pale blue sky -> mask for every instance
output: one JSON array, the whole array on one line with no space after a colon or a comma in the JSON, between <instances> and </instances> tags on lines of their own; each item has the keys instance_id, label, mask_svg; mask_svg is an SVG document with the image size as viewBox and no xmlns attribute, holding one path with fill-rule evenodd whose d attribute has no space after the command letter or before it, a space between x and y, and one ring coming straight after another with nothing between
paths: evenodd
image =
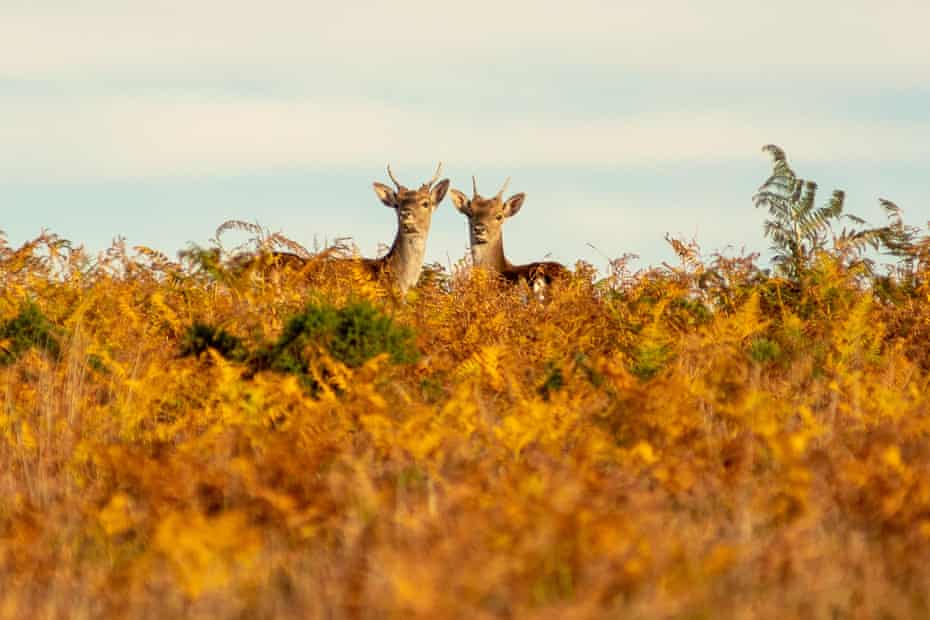
<instances>
[{"instance_id":1,"label":"pale blue sky","mask_svg":"<svg viewBox=\"0 0 930 620\"><path fill-rule=\"evenodd\" d=\"M190 241L205 242L226 218L253 220L304 243L351 235L366 256L393 238L393 215L373 196L371 181L385 181L384 166L389 160L400 178L412 186L429 176L440 158L454 186L468 189L472 173L490 194L510 175L512 190L527 192L525 208L504 228L508 255L519 262L550 256L570 264L581 257L603 267L606 255L639 252L645 264L672 259L662 239L666 232L695 237L707 251L730 245L765 251L761 222L749 199L770 168L759 147L770 141L785 147L797 172L817 180L824 190L845 188L852 211L880 223L879 196L896 200L914 225L930 220L930 46L923 31L930 22L930 3L921 1L771 2L656 0L649 2L495 2L479 0L451 5L418 1L323 3L282 0L259 3L0 0L0 226L16 244L45 228L97 250L117 235L173 253ZM428 256L445 264L465 254L464 218L446 201L435 215Z\"/></svg>"}]
</instances>

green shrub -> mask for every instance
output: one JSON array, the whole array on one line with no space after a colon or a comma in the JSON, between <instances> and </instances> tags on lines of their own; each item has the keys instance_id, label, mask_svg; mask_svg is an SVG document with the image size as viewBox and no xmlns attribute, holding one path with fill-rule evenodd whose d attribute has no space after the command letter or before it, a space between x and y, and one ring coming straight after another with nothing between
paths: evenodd
<instances>
[{"instance_id":1,"label":"green shrub","mask_svg":"<svg viewBox=\"0 0 930 620\"><path fill-rule=\"evenodd\" d=\"M213 349L226 359L233 361L243 361L247 359L248 352L241 339L228 333L224 330L211 325L197 322L189 328L182 342L180 355L184 357L193 355L198 357L209 349Z\"/></svg>"},{"instance_id":2,"label":"green shrub","mask_svg":"<svg viewBox=\"0 0 930 620\"><path fill-rule=\"evenodd\" d=\"M544 400L548 400L551 393L561 390L564 386L565 382L565 378L562 370L555 362L550 360L546 365L546 377L542 384L538 387L538 392Z\"/></svg>"},{"instance_id":3,"label":"green shrub","mask_svg":"<svg viewBox=\"0 0 930 620\"><path fill-rule=\"evenodd\" d=\"M776 342L763 337L760 337L753 340L750 345L749 354L752 360L758 363L763 364L776 361L781 355L781 346Z\"/></svg>"},{"instance_id":4,"label":"green shrub","mask_svg":"<svg viewBox=\"0 0 930 620\"><path fill-rule=\"evenodd\" d=\"M633 374L641 379L646 380L650 379L657 375L665 366L668 361L671 357L671 352L670 347L664 344L652 343L648 342L637 348L630 370Z\"/></svg>"},{"instance_id":5,"label":"green shrub","mask_svg":"<svg viewBox=\"0 0 930 620\"><path fill-rule=\"evenodd\" d=\"M42 313L38 306L32 303L27 303L21 310L17 316L0 324L0 365L7 365L12 363L30 348L35 347L56 358L60 352L60 345L54 334L56 328Z\"/></svg>"},{"instance_id":6,"label":"green shrub","mask_svg":"<svg viewBox=\"0 0 930 620\"><path fill-rule=\"evenodd\" d=\"M287 322L281 335L269 352L271 368L289 372L307 372L307 351L314 348L322 348L333 358L352 368L358 367L374 357L383 353L389 354L392 362L398 364L416 361L418 354L414 341L413 331L408 327L395 324L392 318L379 311L367 301L351 303L340 308L324 303L311 303L300 313L291 317Z\"/></svg>"},{"instance_id":7,"label":"green shrub","mask_svg":"<svg viewBox=\"0 0 930 620\"><path fill-rule=\"evenodd\" d=\"M217 327L197 322L189 328L181 344L180 356L201 355L211 348L228 360L247 363L249 367L248 377L260 370L270 370L297 375L313 393L320 387L311 372L311 366L319 354L326 354L349 367L356 368L378 355L387 353L394 364L415 362L419 354L415 346L413 330L395 323L392 318L382 313L367 302L355 302L340 308L323 302L307 304L304 310L288 319L281 334L276 341L250 353L242 340Z\"/></svg>"}]
</instances>

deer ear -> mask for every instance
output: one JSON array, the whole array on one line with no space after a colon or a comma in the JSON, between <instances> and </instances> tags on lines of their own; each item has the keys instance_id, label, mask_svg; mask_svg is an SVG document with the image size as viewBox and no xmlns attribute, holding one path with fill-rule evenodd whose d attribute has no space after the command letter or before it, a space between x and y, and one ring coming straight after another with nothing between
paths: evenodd
<instances>
[{"instance_id":1,"label":"deer ear","mask_svg":"<svg viewBox=\"0 0 930 620\"><path fill-rule=\"evenodd\" d=\"M508 198L504 205L504 212L507 217L511 217L517 213L521 208L525 199L525 193L519 193Z\"/></svg>"},{"instance_id":2,"label":"deer ear","mask_svg":"<svg viewBox=\"0 0 930 620\"><path fill-rule=\"evenodd\" d=\"M392 208L396 208L396 194L391 188L383 184L374 181L373 186L374 190L380 201L385 205Z\"/></svg>"},{"instance_id":3,"label":"deer ear","mask_svg":"<svg viewBox=\"0 0 930 620\"><path fill-rule=\"evenodd\" d=\"M467 216L471 216L470 204L468 199L464 193L453 188L450 193L452 201L457 210Z\"/></svg>"},{"instance_id":4,"label":"deer ear","mask_svg":"<svg viewBox=\"0 0 930 620\"><path fill-rule=\"evenodd\" d=\"M449 188L450 182L448 179L444 179L433 188L431 193L433 203L437 208L445 196Z\"/></svg>"}]
</instances>

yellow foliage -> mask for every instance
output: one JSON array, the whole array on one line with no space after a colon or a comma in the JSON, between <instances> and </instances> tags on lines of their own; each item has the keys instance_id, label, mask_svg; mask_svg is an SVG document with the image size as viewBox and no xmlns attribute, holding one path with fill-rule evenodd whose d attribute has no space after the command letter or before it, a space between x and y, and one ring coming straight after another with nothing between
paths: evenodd
<instances>
[{"instance_id":1,"label":"yellow foliage","mask_svg":"<svg viewBox=\"0 0 930 620\"><path fill-rule=\"evenodd\" d=\"M28 452L34 452L37 448L37 441L35 435L29 422L25 420L21 422L19 431L19 441L21 446Z\"/></svg>"},{"instance_id":2,"label":"yellow foliage","mask_svg":"<svg viewBox=\"0 0 930 620\"><path fill-rule=\"evenodd\" d=\"M208 518L199 513L185 513L168 513L161 521L155 533L154 547L167 557L185 591L195 597L207 592L225 588L236 572L247 572L254 564L261 542L259 533L249 526L246 516L237 512L226 512L215 518Z\"/></svg>"},{"instance_id":3,"label":"yellow foliage","mask_svg":"<svg viewBox=\"0 0 930 620\"><path fill-rule=\"evenodd\" d=\"M645 441L639 441L630 452L631 456L638 458L647 465L651 465L659 460L650 444Z\"/></svg>"},{"instance_id":4,"label":"yellow foliage","mask_svg":"<svg viewBox=\"0 0 930 620\"><path fill-rule=\"evenodd\" d=\"M596 280L590 265L553 287L545 303L482 272L461 271L423 283L402 300L351 262L313 260L300 271L237 273L221 264L175 263L147 248L134 254L118 243L93 264L77 252L50 254L41 238L15 251L0 244L0 322L8 326L32 302L48 321L51 346L34 324L0 337L0 585L0 616L27 617L391 617L447 618L926 617L930 543L930 315L924 279L890 302L830 257L820 257L803 283L766 276L745 259L703 264L691 247L681 245L683 265ZM419 357L407 364L384 352L350 364L324 342L310 342L289 367L268 362L287 320L312 300L338 307L362 298L413 332ZM217 344L182 357L193 322L222 327L249 355L232 354Z\"/></svg>"},{"instance_id":5,"label":"yellow foliage","mask_svg":"<svg viewBox=\"0 0 930 620\"><path fill-rule=\"evenodd\" d=\"M126 495L122 493L118 493L113 496L105 507L100 512L98 516L101 526L108 535L112 536L124 533L131 529L133 525L133 521L131 515L131 499Z\"/></svg>"}]
</instances>

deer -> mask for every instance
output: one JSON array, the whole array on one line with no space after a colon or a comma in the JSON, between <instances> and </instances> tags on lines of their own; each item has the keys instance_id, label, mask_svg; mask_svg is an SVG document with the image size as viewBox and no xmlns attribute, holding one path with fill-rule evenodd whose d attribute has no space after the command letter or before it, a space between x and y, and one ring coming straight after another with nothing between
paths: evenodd
<instances>
[{"instance_id":1,"label":"deer","mask_svg":"<svg viewBox=\"0 0 930 620\"><path fill-rule=\"evenodd\" d=\"M562 264L550 261L532 263L521 265L513 265L505 256L503 246L502 229L505 219L516 215L520 210L525 200L525 193L517 193L504 200L503 196L510 182L509 177L497 194L490 198L484 198L478 193L476 180L473 175L473 195L470 200L462 191L451 189L451 199L456 208L468 218L471 255L474 266L487 269L497 274L507 282L516 283L522 280L527 282L538 296L542 296L554 280L566 277L569 272Z\"/></svg>"},{"instance_id":2,"label":"deer","mask_svg":"<svg viewBox=\"0 0 930 620\"><path fill-rule=\"evenodd\" d=\"M377 182L373 183L374 192L384 205L395 210L397 221L397 231L393 242L388 252L380 258L360 258L362 269L375 279L385 278L397 287L403 295L419 281L423 267L427 239L432 216L447 193L450 183L449 178L438 182L442 169L441 161L432 178L417 188L411 189L399 182L393 173L389 163L386 172L396 188ZM270 253L264 263L278 267L299 270L310 260L295 253L279 251ZM340 260L357 260L353 259L335 259Z\"/></svg>"},{"instance_id":3,"label":"deer","mask_svg":"<svg viewBox=\"0 0 930 620\"><path fill-rule=\"evenodd\" d=\"M450 182L447 178L436 183L441 173L442 163L440 162L432 178L417 189L410 189L399 182L388 164L387 172L396 189L391 188L381 183L373 182L373 188L380 201L386 206L395 210L398 226L394 241L387 254L377 259L362 259L362 265L377 278L384 274L390 276L403 294L417 284L422 271L426 248L427 236L430 228L432 215L441 203L449 188Z\"/></svg>"}]
</instances>

